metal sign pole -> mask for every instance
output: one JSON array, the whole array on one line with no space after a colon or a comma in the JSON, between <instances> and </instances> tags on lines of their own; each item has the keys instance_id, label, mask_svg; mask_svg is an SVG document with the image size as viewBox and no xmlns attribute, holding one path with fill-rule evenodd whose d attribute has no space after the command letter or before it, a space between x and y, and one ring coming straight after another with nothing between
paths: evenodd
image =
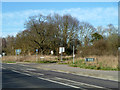
<instances>
[{"instance_id":1,"label":"metal sign pole","mask_svg":"<svg viewBox=\"0 0 120 90\"><path fill-rule=\"evenodd\" d=\"M15 50L16 57L16 61L18 61L17 54L17 50Z\"/></svg>"},{"instance_id":2,"label":"metal sign pole","mask_svg":"<svg viewBox=\"0 0 120 90\"><path fill-rule=\"evenodd\" d=\"M38 50L36 48L36 63L38 61L37 58L37 54Z\"/></svg>"},{"instance_id":3,"label":"metal sign pole","mask_svg":"<svg viewBox=\"0 0 120 90\"><path fill-rule=\"evenodd\" d=\"M73 47L73 65L74 63L74 45Z\"/></svg>"},{"instance_id":4,"label":"metal sign pole","mask_svg":"<svg viewBox=\"0 0 120 90\"><path fill-rule=\"evenodd\" d=\"M63 47L59 47L59 52L61 55L61 62L62 60L62 52L65 52L65 48Z\"/></svg>"},{"instance_id":5,"label":"metal sign pole","mask_svg":"<svg viewBox=\"0 0 120 90\"><path fill-rule=\"evenodd\" d=\"M16 62L18 60L17 57L17 52L16 55Z\"/></svg>"},{"instance_id":6,"label":"metal sign pole","mask_svg":"<svg viewBox=\"0 0 120 90\"><path fill-rule=\"evenodd\" d=\"M37 61L37 51L36 53L36 63Z\"/></svg>"},{"instance_id":7,"label":"metal sign pole","mask_svg":"<svg viewBox=\"0 0 120 90\"><path fill-rule=\"evenodd\" d=\"M62 60L62 51L61 53L61 62Z\"/></svg>"}]
</instances>

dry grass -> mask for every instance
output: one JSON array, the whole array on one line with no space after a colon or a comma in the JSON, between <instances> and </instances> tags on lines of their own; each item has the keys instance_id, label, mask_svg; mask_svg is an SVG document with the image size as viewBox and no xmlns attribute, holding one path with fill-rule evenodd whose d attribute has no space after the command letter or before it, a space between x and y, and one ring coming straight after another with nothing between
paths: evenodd
<instances>
[{"instance_id":1,"label":"dry grass","mask_svg":"<svg viewBox=\"0 0 120 90\"><path fill-rule=\"evenodd\" d=\"M88 58L95 58L95 61L93 62L87 62L86 65L91 66L101 67L99 66L105 67L118 68L118 56L114 56L110 55L112 56L108 56L104 55L106 56L91 56L85 57ZM35 62L36 60L36 55L31 55L33 56L16 56L18 57L14 56L5 56L1 59L4 61L12 61L27 62ZM39 55L37 57L38 62L39 61L58 61L58 56L44 55L43 56ZM72 58L71 57L73 56L65 56L62 58L68 58L62 63L71 64L72 62ZM75 62L79 62L81 60L83 61L77 64L84 63L85 63L84 60L85 58L77 57L79 58L75 58ZM45 58L40 58L40 57L44 57Z\"/></svg>"},{"instance_id":2,"label":"dry grass","mask_svg":"<svg viewBox=\"0 0 120 90\"><path fill-rule=\"evenodd\" d=\"M98 58L98 63L102 63L104 67L108 67L117 68L118 66L118 56L101 56L103 57L100 56L96 58Z\"/></svg>"},{"instance_id":3,"label":"dry grass","mask_svg":"<svg viewBox=\"0 0 120 90\"><path fill-rule=\"evenodd\" d=\"M99 67L100 66L105 67L118 68L118 56L112 56L114 55L108 56L104 55L106 56L89 56L85 58L96 58L95 59L95 61L93 62L87 62L86 61L86 65L90 65L93 66L94 65ZM84 61L81 63L85 63L84 60L86 59L84 58L78 57L80 58L75 58L75 62L79 62L77 61L82 60ZM66 61L64 62L69 64L73 61L72 60L68 60L70 61Z\"/></svg>"},{"instance_id":4,"label":"dry grass","mask_svg":"<svg viewBox=\"0 0 120 90\"><path fill-rule=\"evenodd\" d=\"M17 57L15 56L3 56L2 59L2 61L17 61Z\"/></svg>"},{"instance_id":5,"label":"dry grass","mask_svg":"<svg viewBox=\"0 0 120 90\"><path fill-rule=\"evenodd\" d=\"M49 62L49 60L53 61L54 60L58 60L56 59L57 57L58 56L54 56L42 55L44 56L40 55L37 55L37 58L36 55L30 55L32 56L27 55L29 56L5 56L1 59L4 61L17 61L21 62L28 61L32 62L33 60L33 62L36 61L36 57L38 61L41 60L48 60ZM40 58L40 57L44 57L45 58Z\"/></svg>"}]
</instances>

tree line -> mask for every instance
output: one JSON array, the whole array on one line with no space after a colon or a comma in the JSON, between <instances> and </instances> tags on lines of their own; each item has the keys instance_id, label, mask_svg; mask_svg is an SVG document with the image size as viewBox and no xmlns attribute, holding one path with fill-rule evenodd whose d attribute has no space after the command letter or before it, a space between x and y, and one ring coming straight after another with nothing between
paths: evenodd
<instances>
[{"instance_id":1,"label":"tree line","mask_svg":"<svg viewBox=\"0 0 120 90\"><path fill-rule=\"evenodd\" d=\"M35 54L35 50L38 49L39 54L42 54L49 55L51 50L55 51L54 52L54 55L58 55L59 53L59 47L65 47L65 55L71 55L72 53L73 45L75 48L75 53L81 56L92 55L113 55L117 55L118 51L118 47L120 47L120 42L119 44L118 39L120 39L120 37L118 34L118 28L111 24L105 27L100 26L96 27L87 22L79 21L77 18L73 17L70 15L69 14L63 15L56 14L52 15L51 14L46 16L40 14L40 15L31 16L26 20L24 25L26 29L25 30L20 32L15 36L8 36L4 38L1 38L2 42L2 48L1 52L5 52L8 55L15 55L15 49L21 49L21 54L26 55L28 55Z\"/></svg>"}]
</instances>

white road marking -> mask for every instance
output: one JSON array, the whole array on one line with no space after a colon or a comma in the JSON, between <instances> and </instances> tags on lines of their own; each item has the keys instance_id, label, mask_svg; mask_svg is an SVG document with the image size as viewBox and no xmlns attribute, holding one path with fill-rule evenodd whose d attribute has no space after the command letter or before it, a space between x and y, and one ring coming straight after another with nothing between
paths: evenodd
<instances>
[{"instance_id":1,"label":"white road marking","mask_svg":"<svg viewBox=\"0 0 120 90\"><path fill-rule=\"evenodd\" d=\"M45 74L39 73L35 73L34 71L34 74L40 75L44 75ZM33 72L28 71L24 71L26 72L33 73Z\"/></svg>"},{"instance_id":2,"label":"white road marking","mask_svg":"<svg viewBox=\"0 0 120 90\"><path fill-rule=\"evenodd\" d=\"M93 85L84 83L71 80L61 78L57 77L55 77L56 79L63 80L75 83L82 85L90 86L93 87L100 88L104 88L104 87Z\"/></svg>"},{"instance_id":3,"label":"white road marking","mask_svg":"<svg viewBox=\"0 0 120 90\"><path fill-rule=\"evenodd\" d=\"M57 77L54 78L59 79L69 81L75 83L79 83L81 85L85 85L98 88L104 88L104 87L93 85L80 82L78 82L71 80L61 78ZM44 78L38 77L40 79L46 80L52 82L57 83L68 86L76 88L81 88L73 85L71 85L64 83L52 80ZM14 70L11 71L23 74L30 76L33 76L27 73L24 73ZM29 70L33 70L33 71L37 69L26 69ZM43 75L45 74L39 73L36 74ZM23 70L26 72L31 72L29 71ZM1 67L4 69L7 69L3 67ZM20 66L24 66L26 65L22 65Z\"/></svg>"},{"instance_id":4,"label":"white road marking","mask_svg":"<svg viewBox=\"0 0 120 90\"><path fill-rule=\"evenodd\" d=\"M32 72L25 70L21 69L25 72L31 73L39 75L45 75L41 73Z\"/></svg>"},{"instance_id":5,"label":"white road marking","mask_svg":"<svg viewBox=\"0 0 120 90\"><path fill-rule=\"evenodd\" d=\"M21 72L15 70L11 70L14 72L21 73Z\"/></svg>"},{"instance_id":6,"label":"white road marking","mask_svg":"<svg viewBox=\"0 0 120 90\"><path fill-rule=\"evenodd\" d=\"M15 70L11 70L14 72L15 72L26 75L31 76L33 76L27 73L20 72Z\"/></svg>"},{"instance_id":7,"label":"white road marking","mask_svg":"<svg viewBox=\"0 0 120 90\"><path fill-rule=\"evenodd\" d=\"M65 73L69 73L75 75L83 76L90 77L98 79L108 80L117 81L118 83L118 79L116 80L113 79L100 77L87 75L88 74L84 75L86 74L80 74L79 72L79 74L71 72L60 71L56 70L52 70L50 71L55 71Z\"/></svg>"},{"instance_id":8,"label":"white road marking","mask_svg":"<svg viewBox=\"0 0 120 90\"><path fill-rule=\"evenodd\" d=\"M27 73L20 73L28 76L33 76Z\"/></svg>"},{"instance_id":9,"label":"white road marking","mask_svg":"<svg viewBox=\"0 0 120 90\"><path fill-rule=\"evenodd\" d=\"M39 75L43 75L45 74L39 73L37 74Z\"/></svg>"},{"instance_id":10,"label":"white road marking","mask_svg":"<svg viewBox=\"0 0 120 90\"><path fill-rule=\"evenodd\" d=\"M26 66L28 65L20 64L18 65L21 66Z\"/></svg>"},{"instance_id":11,"label":"white road marking","mask_svg":"<svg viewBox=\"0 0 120 90\"><path fill-rule=\"evenodd\" d=\"M26 70L31 71L36 71L36 69L31 69L27 68Z\"/></svg>"},{"instance_id":12,"label":"white road marking","mask_svg":"<svg viewBox=\"0 0 120 90\"><path fill-rule=\"evenodd\" d=\"M48 81L59 84L67 86L74 88L81 88L76 86L70 85L65 83L59 82L52 80L40 77L37 78Z\"/></svg>"}]
</instances>

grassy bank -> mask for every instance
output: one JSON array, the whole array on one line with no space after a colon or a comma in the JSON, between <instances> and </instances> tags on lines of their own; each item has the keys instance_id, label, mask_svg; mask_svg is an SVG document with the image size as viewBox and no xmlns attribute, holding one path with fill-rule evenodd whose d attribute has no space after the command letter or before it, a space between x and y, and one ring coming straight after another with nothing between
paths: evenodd
<instances>
[{"instance_id":1,"label":"grassy bank","mask_svg":"<svg viewBox=\"0 0 120 90\"><path fill-rule=\"evenodd\" d=\"M2 62L5 63L12 63L21 62L36 63L53 63L66 64L73 67L78 67L88 69L103 70L113 70L117 71L118 69L118 56L91 56L85 57L88 58L95 58L95 61L93 62L85 62L85 58L79 58L75 58L74 63L73 65L73 60L71 56L69 56L63 57L63 61L61 63L60 57L54 56L42 56L38 55L36 60L36 56L34 55L32 56L16 56L18 57L14 56L7 56L3 57ZM41 59L40 57L45 57Z\"/></svg>"},{"instance_id":2,"label":"grassy bank","mask_svg":"<svg viewBox=\"0 0 120 90\"><path fill-rule=\"evenodd\" d=\"M59 64L68 64L70 66L74 67L78 67L88 69L103 70L113 70L118 71L118 57L112 56L89 56L89 58L95 58L95 61L93 62L85 62L85 58L75 58L74 62L73 64L73 60L66 61Z\"/></svg>"}]
</instances>

